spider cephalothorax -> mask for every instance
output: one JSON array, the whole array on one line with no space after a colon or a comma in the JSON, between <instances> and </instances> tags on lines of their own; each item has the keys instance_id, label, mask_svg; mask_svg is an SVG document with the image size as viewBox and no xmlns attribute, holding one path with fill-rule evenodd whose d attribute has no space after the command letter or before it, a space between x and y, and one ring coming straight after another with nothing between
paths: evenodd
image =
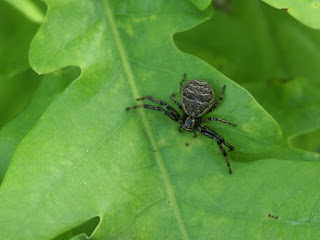
<instances>
[{"instance_id":1,"label":"spider cephalothorax","mask_svg":"<svg viewBox=\"0 0 320 240\"><path fill-rule=\"evenodd\" d=\"M237 126L223 119L212 117L202 119L203 115L212 111L218 106L223 98L223 94L225 90L225 84L223 87L219 98L216 103L214 103L215 97L214 91L210 84L203 80L190 80L184 86L183 83L187 77L185 73L180 83L180 89L181 105L175 98L173 93L170 97L182 112L182 116L173 108L163 101L156 99L151 96L147 96L136 99L139 100L147 99L165 107L166 110L160 107L145 104L141 105L138 105L126 108L126 110L143 107L153 110L160 111L179 124L178 130L182 133L181 129L192 132L194 132L194 137L197 137L196 131L216 141L222 153L226 160L230 174L232 173L229 161L228 160L227 154L222 145L222 144L226 146L231 150L235 148L225 141L222 137L212 130L201 123L212 121L219 121L233 126Z\"/></svg>"}]
</instances>

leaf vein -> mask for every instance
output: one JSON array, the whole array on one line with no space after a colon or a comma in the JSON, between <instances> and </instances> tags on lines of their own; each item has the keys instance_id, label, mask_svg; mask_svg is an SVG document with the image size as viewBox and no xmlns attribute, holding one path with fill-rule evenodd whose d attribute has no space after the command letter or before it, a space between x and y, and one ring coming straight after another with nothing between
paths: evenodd
<instances>
[{"instance_id":1,"label":"leaf vein","mask_svg":"<svg viewBox=\"0 0 320 240\"><path fill-rule=\"evenodd\" d=\"M140 113L142 116L142 121L144 125L149 138L153 149L157 150L155 154L159 169L164 182L168 196L170 200L173 211L182 235L184 239L189 239L188 234L185 227L183 222L178 204L175 196L173 187L161 156L158 150L157 142L156 141L150 124L144 110L140 111ZM125 50L122 42L120 38L114 18L110 7L107 0L104 0L103 3L106 16L111 28L112 35L118 49L122 64L132 92L134 97L137 98L139 97L139 93L133 77L133 74L129 63L129 59Z\"/></svg>"}]
</instances>

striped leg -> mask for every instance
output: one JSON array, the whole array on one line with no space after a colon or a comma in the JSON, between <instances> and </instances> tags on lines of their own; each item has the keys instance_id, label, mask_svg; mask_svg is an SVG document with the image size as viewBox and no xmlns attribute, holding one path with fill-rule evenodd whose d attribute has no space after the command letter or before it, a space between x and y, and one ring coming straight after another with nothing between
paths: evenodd
<instances>
[{"instance_id":1,"label":"striped leg","mask_svg":"<svg viewBox=\"0 0 320 240\"><path fill-rule=\"evenodd\" d=\"M227 154L225 150L222 146L220 142L218 140L217 143L222 153L225 158L227 165L229 169L229 173L232 174L231 166L230 165Z\"/></svg>"},{"instance_id":2,"label":"striped leg","mask_svg":"<svg viewBox=\"0 0 320 240\"><path fill-rule=\"evenodd\" d=\"M230 143L225 142L225 140L219 135L215 132L209 128L203 125L200 125L197 130L202 134L216 141L226 161L229 171L230 174L232 174L231 166L230 165L227 154L225 150L222 145L223 144L229 148L231 150L233 150L235 148L229 144Z\"/></svg>"},{"instance_id":3,"label":"striped leg","mask_svg":"<svg viewBox=\"0 0 320 240\"><path fill-rule=\"evenodd\" d=\"M235 124L231 123L226 120L220 118L210 117L211 118L204 119L203 122L215 121L219 121L230 125L233 126L238 126Z\"/></svg>"},{"instance_id":4,"label":"striped leg","mask_svg":"<svg viewBox=\"0 0 320 240\"><path fill-rule=\"evenodd\" d=\"M149 96L145 96L137 99L135 100L142 100L147 99L153 102L163 106L172 114L177 118L181 117L180 116L180 115L175 109L170 106L165 102L152 97L153 96L147 95Z\"/></svg>"},{"instance_id":5,"label":"striped leg","mask_svg":"<svg viewBox=\"0 0 320 240\"><path fill-rule=\"evenodd\" d=\"M171 98L181 111L184 112L184 111L181 105L175 98L175 94L173 94L170 96Z\"/></svg>"},{"instance_id":6,"label":"striped leg","mask_svg":"<svg viewBox=\"0 0 320 240\"><path fill-rule=\"evenodd\" d=\"M186 79L187 76L185 72L182 79L180 82L180 89L183 87L183 83Z\"/></svg>"},{"instance_id":7,"label":"striped leg","mask_svg":"<svg viewBox=\"0 0 320 240\"><path fill-rule=\"evenodd\" d=\"M219 105L223 98L224 90L225 92L226 85L223 85L223 86L220 97L219 98L217 101L211 108L208 112L210 112L215 109Z\"/></svg>"},{"instance_id":8,"label":"striped leg","mask_svg":"<svg viewBox=\"0 0 320 240\"><path fill-rule=\"evenodd\" d=\"M229 148L229 152L230 151L234 150L234 147L225 141L221 143L223 144Z\"/></svg>"},{"instance_id":9,"label":"striped leg","mask_svg":"<svg viewBox=\"0 0 320 240\"><path fill-rule=\"evenodd\" d=\"M164 109L163 108L150 105L142 104L143 105L138 105L130 107L127 107L126 110L134 109L139 108L145 108L153 110L159 111L166 115L167 116L171 119L175 121L179 121L178 120L175 115L174 116L171 112L167 111Z\"/></svg>"}]
</instances>

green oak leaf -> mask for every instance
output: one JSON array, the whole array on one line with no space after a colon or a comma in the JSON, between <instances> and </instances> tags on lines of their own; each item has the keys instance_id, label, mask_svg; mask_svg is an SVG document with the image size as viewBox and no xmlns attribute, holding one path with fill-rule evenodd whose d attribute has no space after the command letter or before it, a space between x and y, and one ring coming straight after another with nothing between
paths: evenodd
<instances>
[{"instance_id":1,"label":"green oak leaf","mask_svg":"<svg viewBox=\"0 0 320 240\"><path fill-rule=\"evenodd\" d=\"M225 9L216 11L214 17L209 21L194 29L176 36L177 42L181 49L201 57L231 78L239 83L251 92L262 106L278 121L286 138L286 150L276 149L271 157L276 158L320 160L319 155L304 153L292 148L295 157L287 151L290 146L290 140L294 137L320 128L320 122L315 119L320 119L320 97L319 93L320 57L320 31L311 29L289 17L285 12L274 9L258 1L247 0L240 3L236 1L230 2L226 11ZM245 16L251 16L255 21L250 20ZM228 32L224 29L228 26ZM266 157L265 153L260 157Z\"/></svg>"},{"instance_id":2,"label":"green oak leaf","mask_svg":"<svg viewBox=\"0 0 320 240\"><path fill-rule=\"evenodd\" d=\"M28 62L28 51L31 40L38 26L27 21L14 9L5 3L1 2L0 5L1 17L3 20L1 29L3 38L0 39L4 58L0 58L1 64L0 93L0 105L1 113L0 122L11 118L24 108L26 104L28 104L25 110L0 130L0 183L3 178L15 149L23 138L34 125L44 111L47 106L52 100L69 82L72 77L70 74L76 70L59 71L46 76L45 75L41 81L39 76L33 72Z\"/></svg>"},{"instance_id":3,"label":"green oak leaf","mask_svg":"<svg viewBox=\"0 0 320 240\"><path fill-rule=\"evenodd\" d=\"M318 0L310 0L306 1L294 0L261 0L268 4L276 8L285 10L286 11L293 17L295 18L299 21L308 26L316 29L320 29L320 1Z\"/></svg>"},{"instance_id":4,"label":"green oak leaf","mask_svg":"<svg viewBox=\"0 0 320 240\"><path fill-rule=\"evenodd\" d=\"M179 92L179 82L186 71L188 79L201 78L213 84L218 96L223 85L227 86L224 99L213 115L239 124L236 128L218 123L210 125L236 147L236 151L247 153L256 153L278 145L282 139L280 128L274 120L254 99L247 91L204 62L177 49L171 36L175 33L192 27L211 17L211 9L201 12L187 1L119 1L57 0L45 2L49 5L47 15L31 45L29 58L33 68L42 75L69 66L79 66L82 74L54 99L36 124L17 147L0 189L0 231L7 239L49 239L60 236L70 237L71 230L97 217L101 220L91 235L95 239L211 239L217 236L229 239L238 232L230 232L242 218L255 220L250 233L241 236L256 236L258 230L271 234L275 229L261 229L261 222L276 223L268 217L269 211L293 222L298 217L310 216L310 210L293 215L276 207L287 203L283 197L277 202L269 200L281 194L282 189L288 182L302 178L299 174L265 174L267 169L280 171L292 165L276 160L249 162L231 162L234 172L233 176L228 173L225 161L219 149L211 139L200 136L196 139L186 132L180 134L175 123L160 113L142 109L129 112L124 108L136 104L134 99L147 94L168 101L170 94ZM288 188L286 196L291 197L294 189ZM286 179L282 186L276 184L279 179ZM85 239L84 234L78 234L74 239ZM274 184L268 186L263 183L271 179ZM231 161L234 154L229 153Z\"/></svg>"},{"instance_id":5,"label":"green oak leaf","mask_svg":"<svg viewBox=\"0 0 320 240\"><path fill-rule=\"evenodd\" d=\"M0 183L3 178L13 154L21 140L22 140L33 127L39 119L49 104L54 100L57 95L61 93L64 89L70 82L70 80L74 79L77 73L77 69L73 68L62 71L60 70L50 74L43 76L36 91L34 93L27 107L18 116L3 127L0 132Z\"/></svg>"}]
</instances>

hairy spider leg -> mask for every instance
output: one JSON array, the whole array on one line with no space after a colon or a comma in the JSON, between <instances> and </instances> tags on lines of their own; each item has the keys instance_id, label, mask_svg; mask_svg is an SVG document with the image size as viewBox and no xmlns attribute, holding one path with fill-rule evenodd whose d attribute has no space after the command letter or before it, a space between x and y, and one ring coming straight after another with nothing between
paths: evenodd
<instances>
[{"instance_id":1,"label":"hairy spider leg","mask_svg":"<svg viewBox=\"0 0 320 240\"><path fill-rule=\"evenodd\" d=\"M180 114L173 108L165 102L161 100L159 100L149 95L147 96L146 96L139 98L135 99L138 100L142 100L147 99L153 102L163 106L167 109L169 110L169 112L173 114L177 119L180 118Z\"/></svg>"},{"instance_id":2,"label":"hairy spider leg","mask_svg":"<svg viewBox=\"0 0 320 240\"><path fill-rule=\"evenodd\" d=\"M232 174L231 166L229 162L227 154L225 150L222 145L223 144L227 146L230 150L233 150L235 148L229 144L218 134L209 128L201 124L197 129L200 133L216 141L217 145L219 146L220 150L225 158L229 171L230 174Z\"/></svg>"},{"instance_id":3,"label":"hairy spider leg","mask_svg":"<svg viewBox=\"0 0 320 240\"><path fill-rule=\"evenodd\" d=\"M223 85L220 97L219 98L217 101L211 108L208 112L208 113L215 109L219 105L223 98L224 90L225 92L226 85Z\"/></svg>"},{"instance_id":4,"label":"hairy spider leg","mask_svg":"<svg viewBox=\"0 0 320 240\"><path fill-rule=\"evenodd\" d=\"M197 129L199 132L199 128L201 128L201 130L205 131L211 134L216 136L217 139L220 139L221 143L229 148L230 151L234 150L234 147L230 144L225 141L222 136L221 136L208 127L202 124L201 123Z\"/></svg>"},{"instance_id":5,"label":"hairy spider leg","mask_svg":"<svg viewBox=\"0 0 320 240\"><path fill-rule=\"evenodd\" d=\"M129 107L126 108L126 110L134 109L139 108L145 108L153 110L162 112L164 114L170 118L171 119L177 122L180 120L178 119L177 119L175 115L168 111L167 111L164 109L160 107L149 105L143 104L141 105L137 105Z\"/></svg>"},{"instance_id":6,"label":"hairy spider leg","mask_svg":"<svg viewBox=\"0 0 320 240\"><path fill-rule=\"evenodd\" d=\"M186 79L187 76L185 72L182 79L180 82L180 91L183 86L183 83Z\"/></svg>"},{"instance_id":7,"label":"hairy spider leg","mask_svg":"<svg viewBox=\"0 0 320 240\"><path fill-rule=\"evenodd\" d=\"M226 120L220 118L210 117L206 119L201 120L203 121L202 122L217 121L218 121L228 124L232 126L237 126L237 124L235 124L231 123Z\"/></svg>"},{"instance_id":8,"label":"hairy spider leg","mask_svg":"<svg viewBox=\"0 0 320 240\"><path fill-rule=\"evenodd\" d=\"M175 98L175 94L174 93L170 96L171 98L181 111L184 112L184 111L181 105Z\"/></svg>"}]
</instances>

